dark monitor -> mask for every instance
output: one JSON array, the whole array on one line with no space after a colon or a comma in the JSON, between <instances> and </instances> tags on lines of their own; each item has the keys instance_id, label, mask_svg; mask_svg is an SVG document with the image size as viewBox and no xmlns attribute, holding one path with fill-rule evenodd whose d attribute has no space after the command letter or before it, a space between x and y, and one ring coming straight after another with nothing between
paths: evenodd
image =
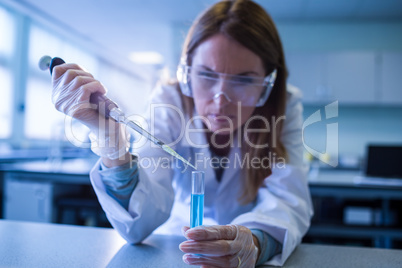
<instances>
[{"instance_id":1,"label":"dark monitor","mask_svg":"<svg viewBox=\"0 0 402 268\"><path fill-rule=\"evenodd\" d=\"M371 177L396 178L402 178L402 145L367 145L367 158L365 170L366 176Z\"/></svg>"}]
</instances>

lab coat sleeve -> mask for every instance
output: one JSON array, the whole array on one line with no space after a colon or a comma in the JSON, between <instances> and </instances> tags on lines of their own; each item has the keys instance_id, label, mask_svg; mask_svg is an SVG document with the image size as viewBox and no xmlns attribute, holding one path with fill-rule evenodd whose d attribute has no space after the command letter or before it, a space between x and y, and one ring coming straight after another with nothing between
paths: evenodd
<instances>
[{"instance_id":1,"label":"lab coat sleeve","mask_svg":"<svg viewBox=\"0 0 402 268\"><path fill-rule=\"evenodd\" d=\"M91 182L99 201L109 220L113 227L119 232L122 237L130 243L138 243L142 241L169 218L174 200L174 191L172 185L172 175L171 160L165 152L159 148L155 148L151 143L147 142L136 148L134 152L138 157L138 169L139 173L138 182L129 200L128 210L124 209L118 202L107 193L99 172L99 162L95 165L90 174ZM155 129L149 131L157 137L163 137L163 142L168 143L175 139L177 134L179 120L174 120L177 115L177 110L171 108L178 103L177 95L174 94L174 88L160 88L155 91L151 102L160 104L152 115L157 119L153 121L148 118L148 125ZM166 103L170 108L164 109Z\"/></svg>"},{"instance_id":2,"label":"lab coat sleeve","mask_svg":"<svg viewBox=\"0 0 402 268\"><path fill-rule=\"evenodd\" d=\"M96 193L99 201L109 220L112 225L127 242L132 243L139 243L152 233L156 228L167 220L170 215L171 208L173 204L174 197L173 190L168 186L161 184L156 180L152 180L142 168L138 166L139 172L139 180L131 196L128 211L106 192L105 187L101 179L99 172L100 159L90 173L91 182Z\"/></svg>"},{"instance_id":3,"label":"lab coat sleeve","mask_svg":"<svg viewBox=\"0 0 402 268\"><path fill-rule=\"evenodd\" d=\"M259 189L255 206L250 212L240 215L233 220L233 223L245 226L249 228L259 229L268 233L283 245L282 253L275 256L264 264L282 266L298 244L300 244L302 238L308 230L313 212L311 198L308 186L307 177L308 168L303 163L302 152L303 154L303 147L301 135L302 115L301 94L297 89L293 88L288 93L286 116L282 132L282 141L288 153L289 161L283 166L278 165L272 169L272 173L269 177L265 179L263 187Z\"/></svg>"}]
</instances>

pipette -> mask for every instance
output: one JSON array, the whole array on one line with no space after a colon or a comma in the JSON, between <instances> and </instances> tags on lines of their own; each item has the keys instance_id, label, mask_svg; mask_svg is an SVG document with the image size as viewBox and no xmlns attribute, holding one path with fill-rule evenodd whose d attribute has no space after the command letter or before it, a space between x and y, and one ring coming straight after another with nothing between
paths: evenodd
<instances>
[{"instance_id":1,"label":"pipette","mask_svg":"<svg viewBox=\"0 0 402 268\"><path fill-rule=\"evenodd\" d=\"M117 104L108 98L104 95L100 93L95 93L90 96L90 103L97 105L98 112L102 115L107 119L111 118L117 122L122 123L126 125L140 134L171 155L179 160L195 169L197 168L190 163L170 147L163 142L152 135L140 126L126 117L124 112L119 108ZM53 68L58 65L65 63L63 59L56 57L52 58L49 56L43 56L39 62L39 67L41 70L45 70L49 69L51 75L52 74Z\"/></svg>"}]
</instances>

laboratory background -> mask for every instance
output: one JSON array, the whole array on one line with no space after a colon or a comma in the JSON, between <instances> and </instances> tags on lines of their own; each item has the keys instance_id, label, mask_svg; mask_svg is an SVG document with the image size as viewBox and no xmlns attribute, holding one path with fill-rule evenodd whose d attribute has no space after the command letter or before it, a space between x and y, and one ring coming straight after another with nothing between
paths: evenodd
<instances>
[{"instance_id":1,"label":"laboratory background","mask_svg":"<svg viewBox=\"0 0 402 268\"><path fill-rule=\"evenodd\" d=\"M71 0L65 1L37 0L0 0L0 218L5 220L105 227L111 228L90 185L88 173L98 157L90 151L87 129L56 110L51 101L51 81L49 72L40 70L37 63L42 56L61 57L67 62L77 63L89 71L107 87L109 96L129 115L139 115L144 112L147 98L158 81L175 75L185 34L197 14L216 0L114 0ZM282 39L289 71L288 82L302 90L304 109L303 139L305 163L309 166L309 183L315 211L311 227L302 242L307 243L394 249L402 249L402 0L341 0L333 1L311 0L259 0L275 21Z\"/></svg>"}]
</instances>

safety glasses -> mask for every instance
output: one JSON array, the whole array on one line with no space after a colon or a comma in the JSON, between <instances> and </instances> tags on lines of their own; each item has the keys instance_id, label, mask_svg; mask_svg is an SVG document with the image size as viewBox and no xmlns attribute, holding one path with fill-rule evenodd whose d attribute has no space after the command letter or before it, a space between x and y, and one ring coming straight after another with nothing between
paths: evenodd
<instances>
[{"instance_id":1,"label":"safety glasses","mask_svg":"<svg viewBox=\"0 0 402 268\"><path fill-rule=\"evenodd\" d=\"M274 85L277 73L276 68L272 73L265 77L234 75L209 71L201 67L193 67L181 64L178 68L177 73L177 77L183 94L189 97L205 100L217 99L221 96L223 96L229 101L235 103L239 103L243 106L259 107L264 105L267 100Z\"/></svg>"}]
</instances>

